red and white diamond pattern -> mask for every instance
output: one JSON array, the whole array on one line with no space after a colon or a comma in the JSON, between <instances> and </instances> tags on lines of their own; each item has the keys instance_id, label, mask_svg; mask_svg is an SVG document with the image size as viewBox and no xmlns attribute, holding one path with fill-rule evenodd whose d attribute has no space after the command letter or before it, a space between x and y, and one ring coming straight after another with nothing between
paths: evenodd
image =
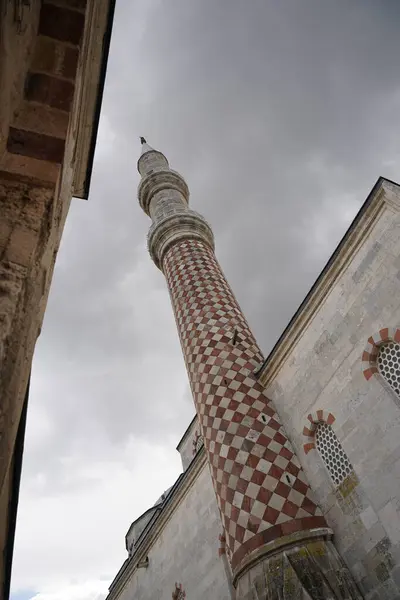
<instances>
[{"instance_id":1,"label":"red and white diamond pattern","mask_svg":"<svg viewBox=\"0 0 400 600\"><path fill-rule=\"evenodd\" d=\"M314 499L298 460L286 436L273 405L264 394L253 373L262 360L262 355L234 296L211 249L202 240L186 239L176 243L167 251L163 264L163 271L167 279L191 386L209 460L212 477L233 566L237 566L247 554L274 539L297 531L327 525Z\"/></svg>"}]
</instances>

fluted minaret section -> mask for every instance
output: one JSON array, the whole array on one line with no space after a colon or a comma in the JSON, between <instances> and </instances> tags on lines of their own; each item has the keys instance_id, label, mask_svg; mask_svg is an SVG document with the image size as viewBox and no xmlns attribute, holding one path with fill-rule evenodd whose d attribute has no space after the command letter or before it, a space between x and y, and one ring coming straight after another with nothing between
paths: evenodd
<instances>
[{"instance_id":1,"label":"fluted minaret section","mask_svg":"<svg viewBox=\"0 0 400 600\"><path fill-rule=\"evenodd\" d=\"M171 171L165 156L145 145L137 166L143 178L138 188L140 205L153 220L148 239L150 255L166 277L191 387L205 446L230 558L238 589L238 599L251 598L257 575L251 565L270 554L261 573L263 583L258 584L259 598L275 597L268 586L279 569L283 575L276 590L278 599L285 585L285 573L289 577L291 567L283 563L285 559L301 542L302 554L312 577L312 569L320 577L319 561L325 560L328 552L333 569L338 573L344 568L329 541L330 531L310 489L303 471L272 403L265 395L253 373L264 360L259 347L214 254L214 243L212 231L204 219L188 207L189 193L185 181L178 173ZM357 594L337 594L333 591L322 598L357 598ZM311 558L313 544L323 548L319 558ZM281 564L277 562L276 553L279 548L286 549L280 556ZM316 597L306 588L311 598Z\"/></svg>"}]
</instances>

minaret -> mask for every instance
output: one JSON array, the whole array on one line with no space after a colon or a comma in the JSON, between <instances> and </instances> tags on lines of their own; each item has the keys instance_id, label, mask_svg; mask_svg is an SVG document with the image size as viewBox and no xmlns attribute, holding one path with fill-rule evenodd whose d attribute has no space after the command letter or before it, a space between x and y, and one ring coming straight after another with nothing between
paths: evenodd
<instances>
[{"instance_id":1,"label":"minaret","mask_svg":"<svg viewBox=\"0 0 400 600\"><path fill-rule=\"evenodd\" d=\"M255 339L214 254L214 237L210 227L203 217L189 208L189 190L183 176L170 169L165 155L151 148L142 137L142 153L137 164L141 179L138 190L139 205L153 219L148 238L148 248L153 261L166 277L194 401L202 433L233 572L237 600L298 598L339 599L362 598L331 541L332 534L315 500L294 450L289 441L273 404L265 395L254 374L264 359Z\"/></svg>"}]
</instances>

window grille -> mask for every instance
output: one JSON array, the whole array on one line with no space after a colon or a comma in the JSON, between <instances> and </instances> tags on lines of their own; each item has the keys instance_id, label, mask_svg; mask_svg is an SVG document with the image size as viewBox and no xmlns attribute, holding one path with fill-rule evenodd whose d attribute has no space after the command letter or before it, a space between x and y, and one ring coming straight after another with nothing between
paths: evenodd
<instances>
[{"instance_id":1,"label":"window grille","mask_svg":"<svg viewBox=\"0 0 400 600\"><path fill-rule=\"evenodd\" d=\"M334 483L337 485L341 484L344 480L353 470L353 469L338 439L331 426L326 423L320 422L317 427L315 436L316 442L316 446Z\"/></svg>"},{"instance_id":2,"label":"window grille","mask_svg":"<svg viewBox=\"0 0 400 600\"><path fill-rule=\"evenodd\" d=\"M389 384L399 397L400 395L400 344L395 342L389 342L380 346L377 358L378 371Z\"/></svg>"}]
</instances>

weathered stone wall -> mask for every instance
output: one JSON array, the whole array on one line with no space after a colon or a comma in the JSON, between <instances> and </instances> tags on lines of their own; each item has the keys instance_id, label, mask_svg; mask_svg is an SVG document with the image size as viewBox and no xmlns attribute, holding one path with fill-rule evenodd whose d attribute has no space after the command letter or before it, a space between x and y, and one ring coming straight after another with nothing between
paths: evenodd
<instances>
[{"instance_id":1,"label":"weathered stone wall","mask_svg":"<svg viewBox=\"0 0 400 600\"><path fill-rule=\"evenodd\" d=\"M22 448L21 443L16 457L14 447L25 397L34 347L42 322L56 256L72 195L87 198L91 169L93 143L97 125L97 110L102 88L102 68L107 56L113 8L112 0L31 0L27 2L0 1L0 360L0 594L8 597L14 525Z\"/></svg>"},{"instance_id":2,"label":"weathered stone wall","mask_svg":"<svg viewBox=\"0 0 400 600\"><path fill-rule=\"evenodd\" d=\"M228 585L222 560L218 555L219 541L218 537L221 530L220 518L208 466L205 465L194 483L158 537L148 554L149 564L148 568L138 568L120 595L114 596L120 600L170 600L175 587L175 582L182 584L188 600L230 600Z\"/></svg>"},{"instance_id":3,"label":"weathered stone wall","mask_svg":"<svg viewBox=\"0 0 400 600\"><path fill-rule=\"evenodd\" d=\"M1 506L8 506L10 490L9 481L13 457L13 452L31 366L31 360L35 344L42 322L57 251L70 199L66 197L55 206L53 191L43 188L36 188L0 180L0 200L2 211L2 220L0 230L0 394L1 401L0 416L0 480L1 487L0 500ZM7 512L2 512L4 526L0 540L3 553L7 543Z\"/></svg>"},{"instance_id":4,"label":"weathered stone wall","mask_svg":"<svg viewBox=\"0 0 400 600\"><path fill-rule=\"evenodd\" d=\"M73 96L75 82L80 85L83 65L77 70L79 47L85 21L85 2L71 12L68 8L34 0L31 4L16 7L11 3L2 4L0 57L1 102L0 113L0 380L0 502L6 507L10 490L6 484L28 379L34 347L41 326L56 255L71 199L74 170L74 152L76 144L76 125L81 104L79 98ZM0 537L0 549L4 549L5 535Z\"/></svg>"},{"instance_id":5,"label":"weathered stone wall","mask_svg":"<svg viewBox=\"0 0 400 600\"><path fill-rule=\"evenodd\" d=\"M400 212L387 204L375 223L366 235L366 239L319 308L296 344L291 349L273 380L268 380L268 367L261 377L266 383L266 393L275 403L311 485L335 534L336 546L348 564L367 599L400 598L400 400L379 375L373 375L368 381L363 373L362 354L370 336L386 327L400 327ZM355 476L338 488L333 483L317 450L303 451L308 440L302 429L310 427L309 415L322 409L325 416L331 413L335 419L332 426L354 469Z\"/></svg>"},{"instance_id":6,"label":"weathered stone wall","mask_svg":"<svg viewBox=\"0 0 400 600\"><path fill-rule=\"evenodd\" d=\"M4 7L0 9L3 17L0 26L0 170L35 184L56 184L64 158L69 119L82 67L78 67L80 51L84 44L85 14L85 0L73 6L69 3L34 0L28 3L17 3L6 2Z\"/></svg>"},{"instance_id":7,"label":"weathered stone wall","mask_svg":"<svg viewBox=\"0 0 400 600\"><path fill-rule=\"evenodd\" d=\"M41 4L41 0L33 0L29 4L21 5L17 8L16 3L12 3L7 0L0 0L0 133L0 158L4 154L11 120L16 107L20 105L23 96L27 67L31 62L36 41Z\"/></svg>"},{"instance_id":8,"label":"weathered stone wall","mask_svg":"<svg viewBox=\"0 0 400 600\"><path fill-rule=\"evenodd\" d=\"M57 252L70 202L70 187L73 173L66 169L64 185L69 192L54 196L54 190L0 178L0 204L1 208L0 243L0 394L1 401L0 414L0 477L1 493L0 502L6 504L10 490L7 484L13 454L13 450L29 376L33 351L42 323ZM6 543L6 529L0 542L3 549Z\"/></svg>"},{"instance_id":9,"label":"weathered stone wall","mask_svg":"<svg viewBox=\"0 0 400 600\"><path fill-rule=\"evenodd\" d=\"M38 306L45 289L45 275L40 264L40 259L47 236L48 221L53 195L52 191L44 188L33 188L28 185L0 179L0 203L2 216L0 230L0 352L1 431L12 429L12 423L18 424L18 417L15 413L19 403L14 403L15 393L22 398L30 371L23 364L27 352L32 351L39 329L38 315L28 316L30 308ZM2 435L0 441L0 458L1 464L7 455L4 447L7 443L6 436ZM21 371L24 371L21 382ZM3 466L1 472L4 477Z\"/></svg>"}]
</instances>

